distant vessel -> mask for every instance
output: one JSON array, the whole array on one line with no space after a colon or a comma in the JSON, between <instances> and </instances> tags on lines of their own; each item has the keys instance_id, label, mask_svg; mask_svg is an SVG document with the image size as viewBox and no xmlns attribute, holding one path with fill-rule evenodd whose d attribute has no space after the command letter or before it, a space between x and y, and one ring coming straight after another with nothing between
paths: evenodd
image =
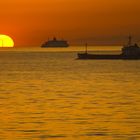
<instances>
[{"instance_id":1,"label":"distant vessel","mask_svg":"<svg viewBox=\"0 0 140 140\"><path fill-rule=\"evenodd\" d=\"M49 40L41 45L41 47L45 47L43 48L50 47L68 47L69 45L67 41L63 40L57 40L54 36L53 40Z\"/></svg>"},{"instance_id":2,"label":"distant vessel","mask_svg":"<svg viewBox=\"0 0 140 140\"><path fill-rule=\"evenodd\" d=\"M78 59L140 59L140 47L136 44L137 43L133 44L131 42L132 39L130 35L129 37L129 41L127 45L123 46L121 54L89 54L87 51L87 46L86 44L86 49L85 53L78 53Z\"/></svg>"}]
</instances>

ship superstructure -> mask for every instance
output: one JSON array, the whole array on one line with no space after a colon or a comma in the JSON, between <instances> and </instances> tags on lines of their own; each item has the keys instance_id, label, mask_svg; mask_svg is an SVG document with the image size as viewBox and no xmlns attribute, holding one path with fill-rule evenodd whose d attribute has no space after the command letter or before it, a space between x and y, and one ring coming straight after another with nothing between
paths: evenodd
<instances>
[{"instance_id":1,"label":"ship superstructure","mask_svg":"<svg viewBox=\"0 0 140 140\"><path fill-rule=\"evenodd\" d=\"M49 47L68 47L69 45L67 41L63 40L57 40L55 37L51 40L46 41L48 42L43 43L41 47L46 47L44 48Z\"/></svg>"}]
</instances>

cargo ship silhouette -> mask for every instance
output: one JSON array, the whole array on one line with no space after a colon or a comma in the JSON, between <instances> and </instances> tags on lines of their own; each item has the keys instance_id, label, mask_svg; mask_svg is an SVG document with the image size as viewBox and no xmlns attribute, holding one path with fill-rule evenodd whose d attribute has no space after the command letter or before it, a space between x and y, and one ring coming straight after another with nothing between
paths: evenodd
<instances>
[{"instance_id":1,"label":"cargo ship silhouette","mask_svg":"<svg viewBox=\"0 0 140 140\"><path fill-rule=\"evenodd\" d=\"M78 54L78 59L140 59L140 47L135 43L136 44L132 44L132 38L130 35L129 38L128 44L122 47L121 54L92 54L88 53L87 48L87 43L86 46L86 51L83 53L78 53L77 56Z\"/></svg>"},{"instance_id":2,"label":"cargo ship silhouette","mask_svg":"<svg viewBox=\"0 0 140 140\"><path fill-rule=\"evenodd\" d=\"M67 41L63 40L57 40L55 37L51 40L49 40L41 45L41 47L45 48L50 47L68 47L69 45Z\"/></svg>"}]
</instances>

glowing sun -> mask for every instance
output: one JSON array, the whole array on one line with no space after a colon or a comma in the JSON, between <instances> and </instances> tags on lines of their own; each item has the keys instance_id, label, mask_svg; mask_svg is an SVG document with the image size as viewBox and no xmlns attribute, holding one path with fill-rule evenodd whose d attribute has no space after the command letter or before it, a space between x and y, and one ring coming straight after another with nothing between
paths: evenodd
<instances>
[{"instance_id":1,"label":"glowing sun","mask_svg":"<svg viewBox=\"0 0 140 140\"><path fill-rule=\"evenodd\" d=\"M0 33L0 47L14 47L14 42L12 38L6 35L1 35Z\"/></svg>"}]
</instances>

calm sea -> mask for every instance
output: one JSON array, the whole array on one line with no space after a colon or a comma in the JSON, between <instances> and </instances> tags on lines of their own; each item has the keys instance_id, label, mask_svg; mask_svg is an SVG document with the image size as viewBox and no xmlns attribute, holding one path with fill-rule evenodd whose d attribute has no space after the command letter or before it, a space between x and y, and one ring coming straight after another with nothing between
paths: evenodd
<instances>
[{"instance_id":1,"label":"calm sea","mask_svg":"<svg viewBox=\"0 0 140 140\"><path fill-rule=\"evenodd\" d=\"M8 49L4 50L0 50L0 140L104 140L140 140L140 61L138 60L76 60L76 56L77 52L71 51L62 51L35 49Z\"/></svg>"}]
</instances>

